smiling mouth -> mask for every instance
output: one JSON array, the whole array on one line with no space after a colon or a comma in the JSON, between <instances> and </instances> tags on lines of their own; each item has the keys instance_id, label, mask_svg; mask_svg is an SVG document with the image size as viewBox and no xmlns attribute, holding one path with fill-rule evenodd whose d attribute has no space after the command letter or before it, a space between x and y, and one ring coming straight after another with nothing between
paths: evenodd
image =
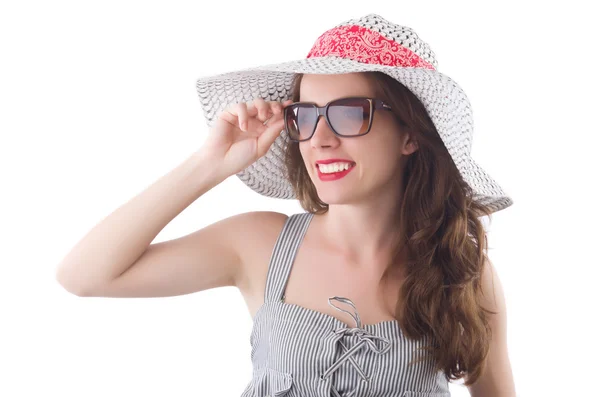
<instances>
[{"instance_id":1,"label":"smiling mouth","mask_svg":"<svg viewBox=\"0 0 600 397\"><path fill-rule=\"evenodd\" d=\"M356 166L356 163L354 162L343 162L349 164L350 166L350 168ZM314 164L316 168L319 168L319 163L316 163ZM327 164L321 164L324 165L329 165Z\"/></svg>"},{"instance_id":2,"label":"smiling mouth","mask_svg":"<svg viewBox=\"0 0 600 397\"><path fill-rule=\"evenodd\" d=\"M315 166L317 170L318 174L323 175L331 175L348 171L356 166L356 163L354 162L344 163L349 165L347 169L343 168L338 170L339 171L327 172L323 172L319 166L319 163L315 163Z\"/></svg>"}]
</instances>

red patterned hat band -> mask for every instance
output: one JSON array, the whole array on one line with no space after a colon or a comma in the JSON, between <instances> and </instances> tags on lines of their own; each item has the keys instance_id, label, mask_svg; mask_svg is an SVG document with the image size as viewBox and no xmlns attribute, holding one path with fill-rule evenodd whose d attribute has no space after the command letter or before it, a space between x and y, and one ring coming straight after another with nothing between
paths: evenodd
<instances>
[{"instance_id":1,"label":"red patterned hat band","mask_svg":"<svg viewBox=\"0 0 600 397\"><path fill-rule=\"evenodd\" d=\"M332 56L336 56L364 63L400 67L424 68L435 71L435 67L401 44L384 36L377 32L362 26L352 25L334 27L322 34L316 41L306 58Z\"/></svg>"}]
</instances>

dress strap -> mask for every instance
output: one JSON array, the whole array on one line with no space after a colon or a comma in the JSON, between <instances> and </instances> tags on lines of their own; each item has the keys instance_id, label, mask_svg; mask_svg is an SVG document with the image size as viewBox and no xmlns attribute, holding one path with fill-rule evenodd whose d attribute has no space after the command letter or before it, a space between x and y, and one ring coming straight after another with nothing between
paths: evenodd
<instances>
[{"instance_id":1,"label":"dress strap","mask_svg":"<svg viewBox=\"0 0 600 397\"><path fill-rule=\"evenodd\" d=\"M265 292L264 302L283 301L285 289L297 251L303 239L307 229L314 214L307 212L292 215L288 217L278 238L273 249L268 269Z\"/></svg>"}]
</instances>

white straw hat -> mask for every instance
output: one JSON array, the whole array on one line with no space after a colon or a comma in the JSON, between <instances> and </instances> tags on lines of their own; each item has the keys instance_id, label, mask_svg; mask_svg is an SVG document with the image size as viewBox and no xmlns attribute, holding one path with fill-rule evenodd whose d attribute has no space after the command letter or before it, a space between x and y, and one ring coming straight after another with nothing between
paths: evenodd
<instances>
[{"instance_id":1,"label":"white straw hat","mask_svg":"<svg viewBox=\"0 0 600 397\"><path fill-rule=\"evenodd\" d=\"M220 112L233 103L252 101L258 97L268 101L283 101L291 99L291 84L296 73L311 74L338 74L355 72L378 71L391 76L405 86L422 102L448 151L465 181L472 187L477 201L490 208L493 212L501 210L513 204L512 199L505 194L503 190L470 156L473 134L473 118L469 100L457 83L437 70L437 61L432 50L411 28L395 24L376 14L370 14L361 18L345 21L322 34L316 41L306 58L230 72L198 79L196 84L207 125L211 128ZM291 141L283 129L266 154L237 175L251 189L264 196L286 199L295 199L294 191L287 178L283 158L286 146Z\"/></svg>"}]
</instances>

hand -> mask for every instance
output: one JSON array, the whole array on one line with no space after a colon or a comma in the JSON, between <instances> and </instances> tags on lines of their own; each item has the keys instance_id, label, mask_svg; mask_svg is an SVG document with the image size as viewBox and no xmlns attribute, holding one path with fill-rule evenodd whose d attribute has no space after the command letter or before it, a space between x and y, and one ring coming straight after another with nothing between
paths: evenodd
<instances>
[{"instance_id":1,"label":"hand","mask_svg":"<svg viewBox=\"0 0 600 397\"><path fill-rule=\"evenodd\" d=\"M280 133L284 129L283 108L293 102L288 100L282 103L278 101L266 101L260 97L251 102L243 102L230 105L218 115L217 119L200 151L215 162L220 171L229 176L240 172L266 154L268 150Z\"/></svg>"}]
</instances>

